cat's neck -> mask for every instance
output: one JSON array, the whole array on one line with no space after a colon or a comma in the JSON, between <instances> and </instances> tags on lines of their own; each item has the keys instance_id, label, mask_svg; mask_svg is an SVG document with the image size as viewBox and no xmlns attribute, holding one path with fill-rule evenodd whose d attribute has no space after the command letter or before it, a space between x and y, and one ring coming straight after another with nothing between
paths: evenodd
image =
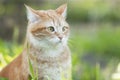
<instances>
[{"instance_id":1,"label":"cat's neck","mask_svg":"<svg viewBox=\"0 0 120 80\"><path fill-rule=\"evenodd\" d=\"M40 46L42 47L33 46L35 45L30 44L30 46L27 51L29 52L27 53L31 55L29 56L35 57L39 59L40 58L45 58L43 59L48 58L53 58L58 57L63 51L64 53L64 50L66 46L62 46L52 47L48 48L47 46L47 48Z\"/></svg>"}]
</instances>

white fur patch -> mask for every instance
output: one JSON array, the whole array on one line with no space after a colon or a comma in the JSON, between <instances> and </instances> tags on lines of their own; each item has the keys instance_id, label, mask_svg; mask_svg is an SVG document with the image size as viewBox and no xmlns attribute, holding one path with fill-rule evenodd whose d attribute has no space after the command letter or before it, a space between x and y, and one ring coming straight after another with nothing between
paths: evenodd
<instances>
[{"instance_id":1,"label":"white fur patch","mask_svg":"<svg viewBox=\"0 0 120 80\"><path fill-rule=\"evenodd\" d=\"M37 48L41 48L45 50L43 55L41 56L50 57L55 57L59 55L63 50L63 46L64 48L63 43L58 43L59 39L54 39L49 41L43 40L45 39L41 40L38 40L34 38L32 34L29 34L29 38L30 42L31 43ZM55 45L55 43L56 43L56 44Z\"/></svg>"}]
</instances>

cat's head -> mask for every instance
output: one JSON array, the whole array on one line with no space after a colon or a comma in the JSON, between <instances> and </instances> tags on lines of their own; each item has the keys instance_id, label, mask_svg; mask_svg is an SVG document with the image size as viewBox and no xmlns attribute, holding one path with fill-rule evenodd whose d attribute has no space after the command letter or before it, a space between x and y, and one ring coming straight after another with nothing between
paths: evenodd
<instances>
[{"instance_id":1,"label":"cat's head","mask_svg":"<svg viewBox=\"0 0 120 80\"><path fill-rule=\"evenodd\" d=\"M27 10L28 26L27 33L27 37L30 43L38 47L38 46L43 47L55 47L59 45L63 46L67 44L67 42L69 35L70 30L69 27L68 23L66 22L67 6L65 3L64 5L63 5L59 7L55 10L35 10L27 6L26 5Z\"/></svg>"}]
</instances>

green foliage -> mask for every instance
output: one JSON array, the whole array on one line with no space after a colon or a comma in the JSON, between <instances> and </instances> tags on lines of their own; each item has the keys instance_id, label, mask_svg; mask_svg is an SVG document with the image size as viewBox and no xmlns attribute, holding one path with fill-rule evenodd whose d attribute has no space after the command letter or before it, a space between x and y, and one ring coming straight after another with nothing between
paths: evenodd
<instances>
[{"instance_id":1,"label":"green foliage","mask_svg":"<svg viewBox=\"0 0 120 80\"><path fill-rule=\"evenodd\" d=\"M93 33L93 29L86 30L82 32L76 33L75 32L75 36L72 37L70 41L70 46L72 53L73 72L72 71L73 76L73 80L104 80L101 70L101 68L99 68L98 63L96 66L92 66L82 60L81 60L84 55L91 53L93 53L93 55L99 56L100 58L100 56L110 60L117 59L117 60L120 59L120 44L119 40L120 42L120 36L119 38L120 32L120 27L110 27L110 25L103 25L99 27L96 27L95 31ZM78 77L79 76L81 77Z\"/></svg>"},{"instance_id":2,"label":"green foliage","mask_svg":"<svg viewBox=\"0 0 120 80\"><path fill-rule=\"evenodd\" d=\"M104 22L107 21L118 22L120 19L120 14L119 16L120 12L120 5L118 5L117 1L108 1L106 0L102 1L104 0L96 0L98 1L92 0L86 0L82 1L80 0L78 1L71 1L69 5L68 12L68 17L69 15L68 19L72 21L83 22L99 21L102 22L100 21ZM113 2L114 2L114 6L113 3Z\"/></svg>"},{"instance_id":3,"label":"green foliage","mask_svg":"<svg viewBox=\"0 0 120 80\"><path fill-rule=\"evenodd\" d=\"M29 78L29 80L38 80L38 73L35 73L31 62L29 59L29 69L31 74Z\"/></svg>"},{"instance_id":4,"label":"green foliage","mask_svg":"<svg viewBox=\"0 0 120 80\"><path fill-rule=\"evenodd\" d=\"M8 80L8 79L0 77L0 80Z\"/></svg>"},{"instance_id":5,"label":"green foliage","mask_svg":"<svg viewBox=\"0 0 120 80\"><path fill-rule=\"evenodd\" d=\"M33 66L29 58L29 52L30 46L27 42L27 52L28 56L29 68L30 73L29 80L38 80L38 70L34 70ZM33 64L37 65L37 62L38 61L35 61L36 63Z\"/></svg>"},{"instance_id":6,"label":"green foliage","mask_svg":"<svg viewBox=\"0 0 120 80\"><path fill-rule=\"evenodd\" d=\"M69 42L73 45L71 46L70 46L72 51L74 52L72 53L78 54L79 51L79 55L82 55L82 53L90 52L94 52L92 53L100 55L105 55L111 57L118 58L119 60L120 56L120 44L119 40L120 42L120 36L119 38L120 32L120 27L116 27L116 28L111 27L101 26L101 28L96 29L96 31L94 33L82 34L79 33L79 34L73 37L71 42ZM75 57L74 54L73 56ZM74 45L76 46L73 46Z\"/></svg>"},{"instance_id":7,"label":"green foliage","mask_svg":"<svg viewBox=\"0 0 120 80\"><path fill-rule=\"evenodd\" d=\"M99 64L95 64L97 65L94 67L88 66L90 65L85 65L83 68L84 72L80 75L80 80L103 80L101 74L99 66Z\"/></svg>"},{"instance_id":8,"label":"green foliage","mask_svg":"<svg viewBox=\"0 0 120 80\"><path fill-rule=\"evenodd\" d=\"M29 80L35 80L35 75L32 64L31 63L29 59L29 68L31 75L31 79Z\"/></svg>"},{"instance_id":9,"label":"green foliage","mask_svg":"<svg viewBox=\"0 0 120 80\"><path fill-rule=\"evenodd\" d=\"M22 46L21 46L17 44L12 44L12 43L1 40L0 41L0 70L2 68L10 62L16 57L17 57L18 54L22 52Z\"/></svg>"}]
</instances>

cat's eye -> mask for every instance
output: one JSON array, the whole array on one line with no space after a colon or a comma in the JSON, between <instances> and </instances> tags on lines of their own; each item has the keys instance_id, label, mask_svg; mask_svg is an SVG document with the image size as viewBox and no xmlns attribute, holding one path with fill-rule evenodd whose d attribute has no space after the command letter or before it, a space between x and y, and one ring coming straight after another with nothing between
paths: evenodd
<instances>
[{"instance_id":1,"label":"cat's eye","mask_svg":"<svg viewBox=\"0 0 120 80\"><path fill-rule=\"evenodd\" d=\"M69 28L65 26L64 26L62 29L63 33L64 32Z\"/></svg>"},{"instance_id":2,"label":"cat's eye","mask_svg":"<svg viewBox=\"0 0 120 80\"><path fill-rule=\"evenodd\" d=\"M52 32L56 31L55 30L53 26L49 26L47 29L48 31Z\"/></svg>"}]
</instances>

